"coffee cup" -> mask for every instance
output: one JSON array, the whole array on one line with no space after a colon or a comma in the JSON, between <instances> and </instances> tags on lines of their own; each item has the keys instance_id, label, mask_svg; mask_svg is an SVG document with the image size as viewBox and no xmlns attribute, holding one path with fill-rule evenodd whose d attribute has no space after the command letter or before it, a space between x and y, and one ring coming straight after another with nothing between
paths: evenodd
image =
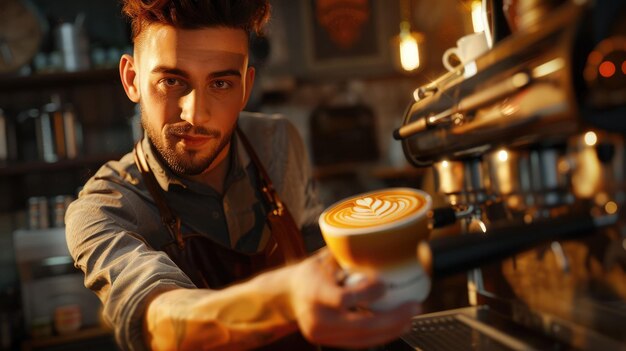
<instances>
[{"instance_id":1,"label":"coffee cup","mask_svg":"<svg viewBox=\"0 0 626 351\"><path fill-rule=\"evenodd\" d=\"M475 59L489 50L488 42L484 32L478 32L472 34L466 35L460 38L457 42L457 46L448 49L443 53L442 62L445 68L449 71L453 71L458 69L450 63L450 59L455 55L462 65L465 65L475 60Z\"/></svg>"},{"instance_id":2,"label":"coffee cup","mask_svg":"<svg viewBox=\"0 0 626 351\"><path fill-rule=\"evenodd\" d=\"M427 212L432 208L432 199L425 191L409 188L386 188L370 192L359 194L342 200L330 206L320 215L319 224L327 246L347 276L345 284L350 285L355 284L367 276L378 277L386 286L385 295L368 306L372 310L382 311L391 309L407 301L421 301L425 299L430 289L430 280L415 256L418 243L428 237L429 231Z\"/></svg>"}]
</instances>

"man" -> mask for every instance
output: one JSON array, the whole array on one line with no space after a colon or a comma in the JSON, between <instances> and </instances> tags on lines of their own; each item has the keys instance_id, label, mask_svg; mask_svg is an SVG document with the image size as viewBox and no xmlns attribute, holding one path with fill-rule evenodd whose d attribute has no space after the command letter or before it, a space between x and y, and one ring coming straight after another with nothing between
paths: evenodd
<instances>
[{"instance_id":1,"label":"man","mask_svg":"<svg viewBox=\"0 0 626 351\"><path fill-rule=\"evenodd\" d=\"M122 82L129 99L140 104L146 136L129 155L104 165L86 185L67 212L67 242L77 266L85 272L85 285L96 293L103 303L103 318L114 327L116 338L123 349L183 350L228 349L238 350L266 346L270 349L300 349L299 332L312 344L354 348L381 344L397 337L410 327L410 317L419 312L419 304L405 304L391 311L375 313L366 310L368 303L384 295L384 286L372 278L349 288L338 283L340 269L325 249L291 264L277 266L280 260L302 257L305 245L310 253L318 247L316 221L321 209L315 197L304 147L293 127L282 118L240 117L254 83L254 68L248 66L248 40L250 32L258 32L269 16L268 1L234 0L125 0L123 9L132 21L134 56L124 55L119 62ZM303 232L287 229L294 224Z\"/></svg>"}]
</instances>

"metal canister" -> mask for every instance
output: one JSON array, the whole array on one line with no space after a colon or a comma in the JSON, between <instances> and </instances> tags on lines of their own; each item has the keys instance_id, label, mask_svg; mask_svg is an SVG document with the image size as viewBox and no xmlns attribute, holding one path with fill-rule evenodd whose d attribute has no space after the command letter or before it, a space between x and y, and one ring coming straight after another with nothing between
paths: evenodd
<instances>
[{"instance_id":1,"label":"metal canister","mask_svg":"<svg viewBox=\"0 0 626 351\"><path fill-rule=\"evenodd\" d=\"M45 229L49 227L48 206L48 202L46 197L30 197L28 200L28 227L31 229Z\"/></svg>"},{"instance_id":2,"label":"metal canister","mask_svg":"<svg viewBox=\"0 0 626 351\"><path fill-rule=\"evenodd\" d=\"M65 227L64 219L67 208L72 201L73 201L73 197L69 195L57 195L52 200L52 227Z\"/></svg>"}]
</instances>

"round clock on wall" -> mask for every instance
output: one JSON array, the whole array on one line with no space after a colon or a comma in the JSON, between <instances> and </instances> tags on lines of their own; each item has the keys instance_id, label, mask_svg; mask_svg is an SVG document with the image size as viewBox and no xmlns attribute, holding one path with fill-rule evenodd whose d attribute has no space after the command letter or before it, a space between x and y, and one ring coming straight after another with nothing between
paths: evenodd
<instances>
[{"instance_id":1,"label":"round clock on wall","mask_svg":"<svg viewBox=\"0 0 626 351\"><path fill-rule=\"evenodd\" d=\"M43 36L44 28L43 23L33 5L24 0L0 0L0 73L6 73L15 71L30 61L38 51Z\"/></svg>"}]
</instances>

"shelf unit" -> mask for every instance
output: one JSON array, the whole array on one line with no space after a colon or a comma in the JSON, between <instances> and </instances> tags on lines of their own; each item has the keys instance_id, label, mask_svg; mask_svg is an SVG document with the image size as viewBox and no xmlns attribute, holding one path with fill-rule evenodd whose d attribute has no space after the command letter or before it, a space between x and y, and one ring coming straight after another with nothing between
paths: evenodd
<instances>
[{"instance_id":1,"label":"shelf unit","mask_svg":"<svg viewBox=\"0 0 626 351\"><path fill-rule=\"evenodd\" d=\"M81 157L74 159L65 159L50 163L37 161L15 162L10 162L0 163L0 177L13 177L28 174L70 171L96 167L101 165L108 161L121 158L122 154L118 153L108 153L104 154Z\"/></svg>"},{"instance_id":2,"label":"shelf unit","mask_svg":"<svg viewBox=\"0 0 626 351\"><path fill-rule=\"evenodd\" d=\"M0 162L0 232L1 240L14 247L13 233L25 227L28 198L35 196L53 197L59 195L76 196L80 188L106 161L118 159L131 150L133 142L131 128L128 122L135 112L134 105L125 95L117 69L104 69L79 72L60 72L23 76L0 76L0 107L15 129L19 159L4 160ZM82 131L83 142L75 158L61 158L54 162L44 162L40 155L36 155L36 134L32 133L35 123L23 124L17 119L21 112L36 108L40 109L51 100L51 96L58 96L63 104L71 104ZM19 336L22 350L116 350L110 330L89 326L73 334L52 336L44 339L28 339L26 334ZM15 260L11 257L3 257L1 263L6 271L12 266L18 271ZM21 286L20 282L3 278L2 285ZM17 309L24 307L22 302ZM29 147L30 153L24 152Z\"/></svg>"},{"instance_id":3,"label":"shelf unit","mask_svg":"<svg viewBox=\"0 0 626 351\"><path fill-rule=\"evenodd\" d=\"M83 141L78 157L67 159L62 158L55 162L45 162L41 159L21 155L23 159L0 161L0 191L3 195L0 199L0 213L20 211L25 208L28 196L75 195L77 189L105 162L112 159L118 159L132 147L133 142L129 119L134 113L134 105L126 96L120 81L118 69L99 69L79 72L59 72L36 74L28 76L0 76L0 107L15 128L18 150L26 150L28 143L33 144L34 133L24 133L25 128L18 119L21 113L30 109L38 109L50 102L52 96L57 96L63 105L71 104L82 129Z\"/></svg>"},{"instance_id":4,"label":"shelf unit","mask_svg":"<svg viewBox=\"0 0 626 351\"><path fill-rule=\"evenodd\" d=\"M4 93L12 91L30 89L34 87L40 88L52 88L69 87L82 84L107 83L114 81L119 81L119 72L117 68L112 69L99 69L86 71L70 72L58 72L42 73L25 76L13 75L8 75L0 76L0 92Z\"/></svg>"}]
</instances>

